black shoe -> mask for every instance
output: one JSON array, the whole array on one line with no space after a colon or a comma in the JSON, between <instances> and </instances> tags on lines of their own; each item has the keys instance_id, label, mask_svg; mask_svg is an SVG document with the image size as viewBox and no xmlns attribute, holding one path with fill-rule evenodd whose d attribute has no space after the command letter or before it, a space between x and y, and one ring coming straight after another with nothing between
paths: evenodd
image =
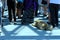
<instances>
[{"instance_id":1,"label":"black shoe","mask_svg":"<svg viewBox=\"0 0 60 40\"><path fill-rule=\"evenodd\" d=\"M31 23L33 23L33 21L28 22Z\"/></svg>"},{"instance_id":2,"label":"black shoe","mask_svg":"<svg viewBox=\"0 0 60 40\"><path fill-rule=\"evenodd\" d=\"M49 22L47 22L47 24L52 24Z\"/></svg>"},{"instance_id":3,"label":"black shoe","mask_svg":"<svg viewBox=\"0 0 60 40\"><path fill-rule=\"evenodd\" d=\"M8 9L4 10L7 11L7 10Z\"/></svg>"},{"instance_id":4,"label":"black shoe","mask_svg":"<svg viewBox=\"0 0 60 40\"><path fill-rule=\"evenodd\" d=\"M44 17L48 15L43 14Z\"/></svg>"},{"instance_id":5,"label":"black shoe","mask_svg":"<svg viewBox=\"0 0 60 40\"><path fill-rule=\"evenodd\" d=\"M55 27L55 25L51 25L53 26L54 29Z\"/></svg>"},{"instance_id":6,"label":"black shoe","mask_svg":"<svg viewBox=\"0 0 60 40\"><path fill-rule=\"evenodd\" d=\"M4 18L8 18L6 16L2 16Z\"/></svg>"}]
</instances>

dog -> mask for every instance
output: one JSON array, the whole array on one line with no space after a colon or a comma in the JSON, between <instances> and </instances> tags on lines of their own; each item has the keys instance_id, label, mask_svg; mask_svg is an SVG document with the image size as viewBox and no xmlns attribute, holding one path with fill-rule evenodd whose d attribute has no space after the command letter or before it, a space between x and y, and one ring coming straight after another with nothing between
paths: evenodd
<instances>
[{"instance_id":1,"label":"dog","mask_svg":"<svg viewBox=\"0 0 60 40\"><path fill-rule=\"evenodd\" d=\"M42 30L50 30L50 32L53 28L53 26L51 25L49 25L45 22L41 20L36 20L33 24L32 22L32 26L34 26L39 29Z\"/></svg>"}]
</instances>

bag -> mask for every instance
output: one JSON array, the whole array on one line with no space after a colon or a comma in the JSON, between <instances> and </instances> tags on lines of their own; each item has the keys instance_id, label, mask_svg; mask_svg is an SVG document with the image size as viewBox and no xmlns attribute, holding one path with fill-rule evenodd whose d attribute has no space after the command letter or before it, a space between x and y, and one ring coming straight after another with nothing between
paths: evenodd
<instances>
[{"instance_id":1,"label":"bag","mask_svg":"<svg viewBox=\"0 0 60 40\"><path fill-rule=\"evenodd\" d=\"M50 30L50 32L53 28L53 26L49 25L43 21L39 20L36 21L31 25L34 26L41 30Z\"/></svg>"}]
</instances>

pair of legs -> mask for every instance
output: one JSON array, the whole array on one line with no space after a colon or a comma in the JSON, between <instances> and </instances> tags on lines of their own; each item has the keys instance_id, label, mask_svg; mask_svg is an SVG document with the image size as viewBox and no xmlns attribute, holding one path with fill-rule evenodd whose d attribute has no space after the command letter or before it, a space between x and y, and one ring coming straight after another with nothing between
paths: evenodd
<instances>
[{"instance_id":1,"label":"pair of legs","mask_svg":"<svg viewBox=\"0 0 60 40\"><path fill-rule=\"evenodd\" d=\"M46 4L42 4L44 5L42 6L44 10L44 14L42 15L46 16L47 14L47 5Z\"/></svg>"},{"instance_id":2,"label":"pair of legs","mask_svg":"<svg viewBox=\"0 0 60 40\"><path fill-rule=\"evenodd\" d=\"M2 6L3 4L2 9L2 17L4 17L4 11L8 9L6 9L7 7L7 2L6 4L7 0L2 0Z\"/></svg>"},{"instance_id":3,"label":"pair of legs","mask_svg":"<svg viewBox=\"0 0 60 40\"><path fill-rule=\"evenodd\" d=\"M21 18L22 10L18 9L17 10L17 14L18 18Z\"/></svg>"},{"instance_id":4,"label":"pair of legs","mask_svg":"<svg viewBox=\"0 0 60 40\"><path fill-rule=\"evenodd\" d=\"M15 10L15 6L12 2L11 4L13 5L8 5L8 10L9 20L11 23L12 20L12 16L13 18L15 23L16 19Z\"/></svg>"},{"instance_id":5,"label":"pair of legs","mask_svg":"<svg viewBox=\"0 0 60 40\"><path fill-rule=\"evenodd\" d=\"M17 4L17 14L18 18L21 18L21 14L23 14L23 3L19 2Z\"/></svg>"},{"instance_id":6,"label":"pair of legs","mask_svg":"<svg viewBox=\"0 0 60 40\"><path fill-rule=\"evenodd\" d=\"M44 14L42 15L46 16L47 10L47 1L46 0L42 0L43 8L44 10Z\"/></svg>"},{"instance_id":7,"label":"pair of legs","mask_svg":"<svg viewBox=\"0 0 60 40\"><path fill-rule=\"evenodd\" d=\"M49 16L50 22L53 26L54 28L56 24L57 27L58 25L58 13L59 5L57 4L49 4L49 8L50 12Z\"/></svg>"},{"instance_id":8,"label":"pair of legs","mask_svg":"<svg viewBox=\"0 0 60 40\"><path fill-rule=\"evenodd\" d=\"M24 10L24 11L22 19L22 24L27 24L35 22L34 21L34 13L33 9L31 10L32 9L28 9Z\"/></svg>"}]
</instances>

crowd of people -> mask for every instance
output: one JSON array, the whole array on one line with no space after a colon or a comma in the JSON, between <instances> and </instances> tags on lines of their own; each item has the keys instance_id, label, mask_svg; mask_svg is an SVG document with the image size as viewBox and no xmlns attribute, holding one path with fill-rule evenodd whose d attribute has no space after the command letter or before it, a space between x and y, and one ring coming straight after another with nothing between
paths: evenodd
<instances>
[{"instance_id":1,"label":"crowd of people","mask_svg":"<svg viewBox=\"0 0 60 40\"><path fill-rule=\"evenodd\" d=\"M39 4L42 4L42 6L44 10L44 11L43 15L46 16L47 16L47 9L49 9L48 14L48 18L49 22L47 22L47 23L52 25L53 27L57 26L58 28L58 13L60 2L60 0L7 0L6 3L7 1L8 13L9 18L8 18L11 23L12 21L12 16L14 20L15 23L16 21L16 17L17 15L19 19L23 19L21 21L22 24L31 23L35 22L34 21L34 17L35 17L39 14L37 12L39 8L37 8L41 5ZM2 9L2 16L3 18L4 11L4 7L2 7L3 11ZM6 1L3 1L1 0L4 5L4 3ZM21 16L22 15L24 16Z\"/></svg>"}]
</instances>

